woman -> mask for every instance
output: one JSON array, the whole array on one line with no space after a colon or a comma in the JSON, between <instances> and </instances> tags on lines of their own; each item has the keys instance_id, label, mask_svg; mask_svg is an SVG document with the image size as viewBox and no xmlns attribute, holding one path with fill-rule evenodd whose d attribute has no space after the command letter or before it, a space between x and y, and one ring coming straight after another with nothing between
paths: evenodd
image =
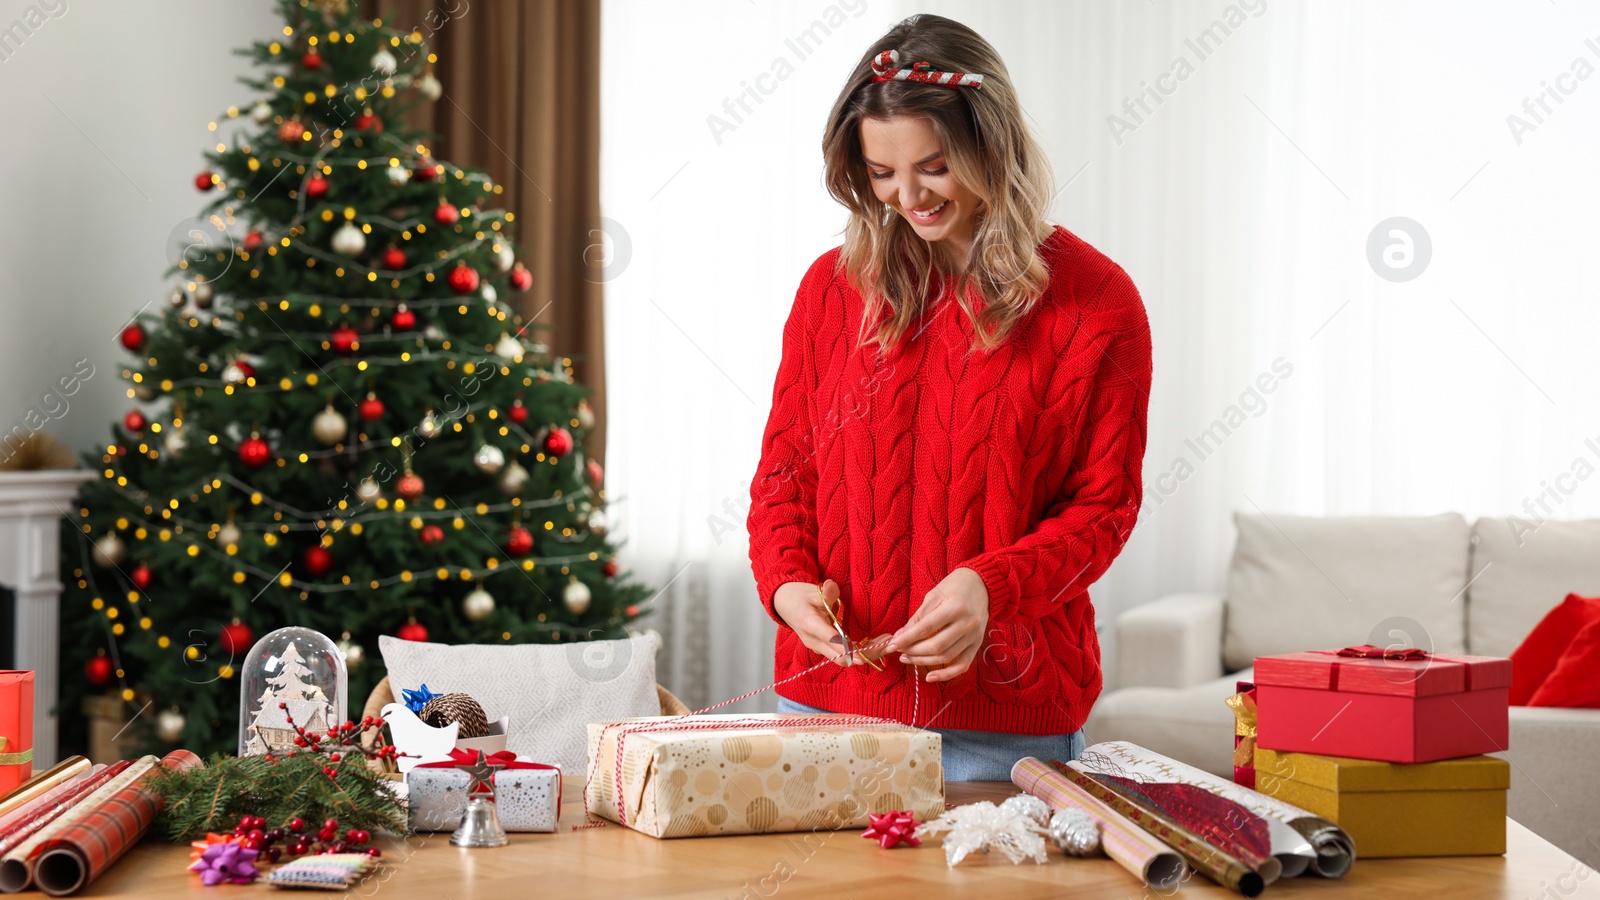
<instances>
[{"instance_id":1,"label":"woman","mask_svg":"<svg viewBox=\"0 0 1600 900\"><path fill-rule=\"evenodd\" d=\"M1063 228L1043 221L1052 195L1047 158L1027 130L1009 76L993 48L973 31L947 18L918 14L894 26L860 61L830 114L824 144L828 190L850 213L844 244L818 258L804 277L784 330L782 355L749 514L751 560L761 600L780 626L774 660L780 711L829 711L891 718L942 732L947 780L1005 780L1018 757L1073 759L1085 745L1081 726L1102 687L1094 611L1086 589L1107 569L1135 525L1140 499L1151 354L1146 313L1131 280L1117 265Z\"/></svg>"}]
</instances>

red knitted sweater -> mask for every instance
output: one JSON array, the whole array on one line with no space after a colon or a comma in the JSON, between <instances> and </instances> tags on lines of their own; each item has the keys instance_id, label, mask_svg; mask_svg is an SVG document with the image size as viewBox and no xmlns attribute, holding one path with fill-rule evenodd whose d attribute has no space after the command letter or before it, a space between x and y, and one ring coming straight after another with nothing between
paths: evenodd
<instances>
[{"instance_id":1,"label":"red knitted sweater","mask_svg":"<svg viewBox=\"0 0 1600 900\"><path fill-rule=\"evenodd\" d=\"M853 349L863 312L862 298L837 268L841 247L821 255L804 277L784 329L781 359L748 518L750 556L760 598L774 619L773 594L786 581L839 583L848 633L857 640L897 630L943 577L963 566L979 572L991 599L988 635L970 671L948 683L923 683L891 657L880 674L865 666L827 666L777 689L791 700L840 712L881 716L922 726L1029 734L1063 734L1080 728L1101 689L1100 653L1088 587L1104 573L1136 524L1152 359L1147 316L1135 287L1120 266L1057 225L1039 249L1052 277L1045 295L1000 348L968 354L974 327L953 299L953 284L925 316L925 328L890 353ZM775 680L789 678L821 661L788 627L779 627L775 653Z\"/></svg>"}]
</instances>

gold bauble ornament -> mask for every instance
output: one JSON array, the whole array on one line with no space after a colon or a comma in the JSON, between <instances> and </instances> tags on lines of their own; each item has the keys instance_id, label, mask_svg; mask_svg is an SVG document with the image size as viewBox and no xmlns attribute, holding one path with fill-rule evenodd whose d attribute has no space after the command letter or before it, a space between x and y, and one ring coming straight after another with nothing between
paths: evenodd
<instances>
[{"instance_id":1,"label":"gold bauble ornament","mask_svg":"<svg viewBox=\"0 0 1600 900\"><path fill-rule=\"evenodd\" d=\"M481 622L493 613L495 606L495 602L492 596L481 587L477 587L463 599L462 604L463 613L468 620L475 622Z\"/></svg>"},{"instance_id":2,"label":"gold bauble ornament","mask_svg":"<svg viewBox=\"0 0 1600 900\"><path fill-rule=\"evenodd\" d=\"M92 556L96 564L105 567L115 567L125 558L126 548L124 543L115 531L110 531L94 542L92 549Z\"/></svg>"},{"instance_id":3,"label":"gold bauble ornament","mask_svg":"<svg viewBox=\"0 0 1600 900\"><path fill-rule=\"evenodd\" d=\"M563 592L563 601L566 608L572 615L579 616L584 614L590 606L592 595L587 585L577 580L576 576L573 576Z\"/></svg>"}]
</instances>

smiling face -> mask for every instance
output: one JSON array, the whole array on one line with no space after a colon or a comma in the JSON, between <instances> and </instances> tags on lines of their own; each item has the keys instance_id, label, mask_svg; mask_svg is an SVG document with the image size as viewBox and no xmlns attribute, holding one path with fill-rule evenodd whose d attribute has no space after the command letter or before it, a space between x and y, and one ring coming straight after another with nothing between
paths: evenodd
<instances>
[{"instance_id":1,"label":"smiling face","mask_svg":"<svg viewBox=\"0 0 1600 900\"><path fill-rule=\"evenodd\" d=\"M943 242L957 268L963 268L971 245L975 217L983 201L956 179L949 169L937 135L929 121L922 117L897 116L887 119L862 119L860 133L862 151L875 196L910 223L918 235L931 243Z\"/></svg>"}]
</instances>

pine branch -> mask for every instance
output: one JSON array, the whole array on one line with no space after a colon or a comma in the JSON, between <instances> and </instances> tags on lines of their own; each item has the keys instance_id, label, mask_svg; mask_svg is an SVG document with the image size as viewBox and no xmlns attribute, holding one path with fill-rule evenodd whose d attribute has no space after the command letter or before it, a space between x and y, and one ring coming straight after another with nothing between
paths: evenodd
<instances>
[{"instance_id":1,"label":"pine branch","mask_svg":"<svg viewBox=\"0 0 1600 900\"><path fill-rule=\"evenodd\" d=\"M406 813L389 780L371 771L360 754L332 763L320 752L299 752L283 758L214 756L205 767L182 772L163 770L153 779L152 789L165 800L160 825L167 839L177 842L202 838L207 832L229 833L243 815L257 815L276 827L298 817L313 823L336 817L341 827L398 833L407 831ZM330 778L323 768L335 771Z\"/></svg>"}]
</instances>

